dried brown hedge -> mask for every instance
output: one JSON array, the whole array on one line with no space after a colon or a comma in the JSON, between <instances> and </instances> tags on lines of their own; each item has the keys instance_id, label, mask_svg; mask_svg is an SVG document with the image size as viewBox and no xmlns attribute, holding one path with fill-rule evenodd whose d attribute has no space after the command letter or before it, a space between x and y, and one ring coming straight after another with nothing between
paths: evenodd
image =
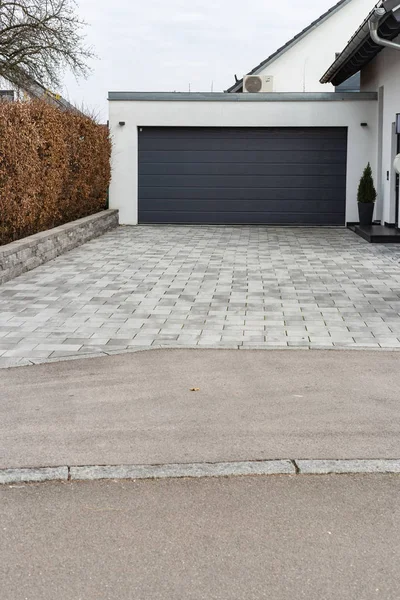
<instances>
[{"instance_id":1,"label":"dried brown hedge","mask_svg":"<svg viewBox=\"0 0 400 600\"><path fill-rule=\"evenodd\" d=\"M97 124L92 118L73 112L64 112L42 101L28 102L0 102L0 245L103 210L106 205L107 191L110 179L110 164L111 144L107 128Z\"/></svg>"}]
</instances>

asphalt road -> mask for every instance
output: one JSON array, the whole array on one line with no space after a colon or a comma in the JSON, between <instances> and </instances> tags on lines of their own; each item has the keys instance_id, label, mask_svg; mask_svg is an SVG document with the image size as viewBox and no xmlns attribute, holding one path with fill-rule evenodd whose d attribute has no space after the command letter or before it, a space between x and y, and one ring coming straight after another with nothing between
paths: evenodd
<instances>
[{"instance_id":1,"label":"asphalt road","mask_svg":"<svg viewBox=\"0 0 400 600\"><path fill-rule=\"evenodd\" d=\"M0 374L0 468L72 465L152 464L239 461L285 458L307 459L400 458L399 352L342 351L158 350L139 353L2 370Z\"/></svg>"},{"instance_id":2,"label":"asphalt road","mask_svg":"<svg viewBox=\"0 0 400 600\"><path fill-rule=\"evenodd\" d=\"M286 476L129 482L56 483L0 487L0 599L7 600L183 600L299 600L398 600L400 587L400 476L383 475L341 476Z\"/></svg>"}]
</instances>

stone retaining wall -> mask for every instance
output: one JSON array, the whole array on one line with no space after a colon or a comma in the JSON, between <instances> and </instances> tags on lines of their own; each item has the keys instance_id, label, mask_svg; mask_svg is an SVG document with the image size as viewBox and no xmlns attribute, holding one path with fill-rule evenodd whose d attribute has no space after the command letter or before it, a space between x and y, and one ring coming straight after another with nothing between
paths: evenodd
<instances>
[{"instance_id":1,"label":"stone retaining wall","mask_svg":"<svg viewBox=\"0 0 400 600\"><path fill-rule=\"evenodd\" d=\"M106 210L101 212L25 238L0 247L0 284L10 280L25 272L29 271L82 244L93 238L97 237L109 230L118 226L118 210Z\"/></svg>"}]
</instances>

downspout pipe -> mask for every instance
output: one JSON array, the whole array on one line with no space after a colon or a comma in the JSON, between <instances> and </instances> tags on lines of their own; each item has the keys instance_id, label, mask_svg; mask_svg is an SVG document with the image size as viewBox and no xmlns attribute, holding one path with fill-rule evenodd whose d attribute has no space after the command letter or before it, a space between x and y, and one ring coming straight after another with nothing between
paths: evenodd
<instances>
[{"instance_id":1,"label":"downspout pipe","mask_svg":"<svg viewBox=\"0 0 400 600\"><path fill-rule=\"evenodd\" d=\"M369 27L371 38L378 45L398 50L400 50L400 44L384 39L380 37L378 32L379 26L381 20L388 12L382 7L375 10L369 21ZM396 11L395 15L397 19L399 14L397 11Z\"/></svg>"}]
</instances>

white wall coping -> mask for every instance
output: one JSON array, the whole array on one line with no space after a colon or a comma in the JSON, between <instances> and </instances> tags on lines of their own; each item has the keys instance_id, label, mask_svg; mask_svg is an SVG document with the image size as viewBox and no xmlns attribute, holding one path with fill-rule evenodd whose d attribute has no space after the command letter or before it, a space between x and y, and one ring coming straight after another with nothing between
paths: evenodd
<instances>
[{"instance_id":1,"label":"white wall coping","mask_svg":"<svg viewBox=\"0 0 400 600\"><path fill-rule=\"evenodd\" d=\"M207 92L203 93L173 92L140 92L119 91L108 93L108 100L112 102L115 101L165 101L206 102L322 102L365 101L378 101L378 94L375 92L348 92L338 93L334 92L318 93L297 92L249 93L231 93Z\"/></svg>"}]
</instances>

